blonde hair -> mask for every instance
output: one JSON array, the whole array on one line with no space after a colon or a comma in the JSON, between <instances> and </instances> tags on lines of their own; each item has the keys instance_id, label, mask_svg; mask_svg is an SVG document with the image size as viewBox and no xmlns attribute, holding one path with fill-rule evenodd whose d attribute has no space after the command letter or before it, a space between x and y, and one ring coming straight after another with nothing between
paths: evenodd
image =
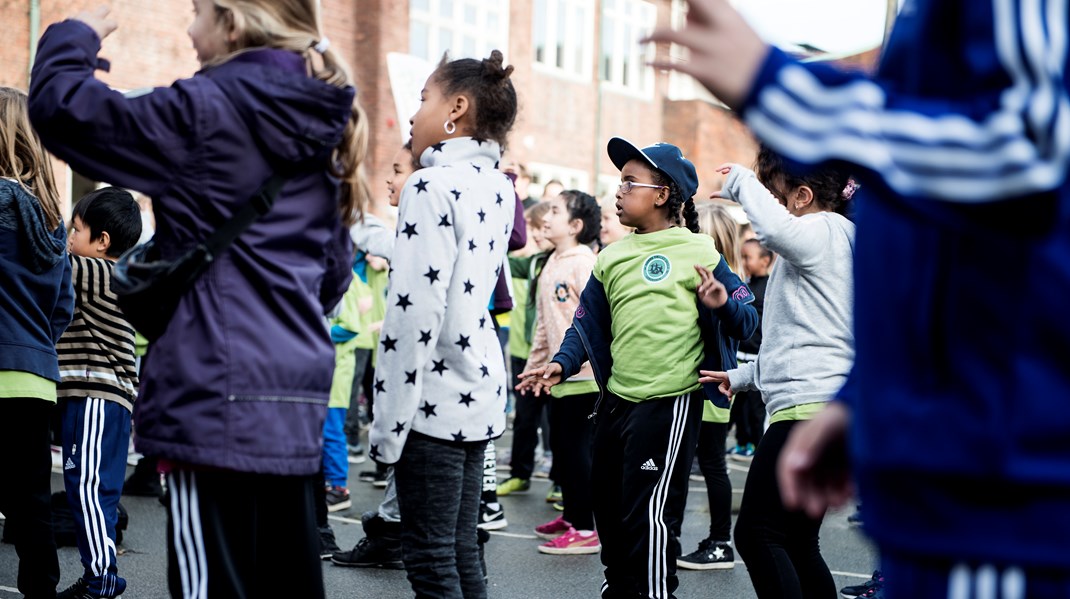
<instances>
[{"instance_id":1,"label":"blonde hair","mask_svg":"<svg viewBox=\"0 0 1070 599\"><path fill-rule=\"evenodd\" d=\"M352 79L345 61L329 46L321 53L313 49L323 38L320 32L319 3L315 0L214 0L218 20L222 25L232 27L238 38L231 45L229 53L213 60L210 64L225 62L242 51L263 47L289 50L304 55L309 75L335 87L344 88L350 86ZM370 198L370 193L363 167L367 155L369 132L366 114L355 97L342 140L333 152L330 167L332 174L341 179L343 186L339 209L343 220L349 226L360 218Z\"/></svg>"},{"instance_id":2,"label":"blonde hair","mask_svg":"<svg viewBox=\"0 0 1070 599\"><path fill-rule=\"evenodd\" d=\"M51 162L29 120L26 93L20 90L0 86L0 176L14 179L39 200L51 231L59 226L62 219L58 192L54 180Z\"/></svg>"},{"instance_id":3,"label":"blonde hair","mask_svg":"<svg viewBox=\"0 0 1070 599\"><path fill-rule=\"evenodd\" d=\"M738 274L742 272L741 245L738 230L738 225L727 209L722 206L712 203L701 203L697 207L699 229L702 233L712 237L719 252L723 255L732 271Z\"/></svg>"},{"instance_id":4,"label":"blonde hair","mask_svg":"<svg viewBox=\"0 0 1070 599\"><path fill-rule=\"evenodd\" d=\"M545 222L546 214L551 210L551 205L549 201L539 201L525 210L525 217L531 225L533 227L537 228L542 226Z\"/></svg>"}]
</instances>

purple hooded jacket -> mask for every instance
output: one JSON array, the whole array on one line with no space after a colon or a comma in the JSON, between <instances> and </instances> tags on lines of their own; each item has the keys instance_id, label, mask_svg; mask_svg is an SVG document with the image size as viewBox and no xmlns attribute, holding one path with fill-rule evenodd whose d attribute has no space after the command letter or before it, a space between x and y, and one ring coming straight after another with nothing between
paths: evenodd
<instances>
[{"instance_id":1,"label":"purple hooded jacket","mask_svg":"<svg viewBox=\"0 0 1070 599\"><path fill-rule=\"evenodd\" d=\"M323 318L324 311L338 301L349 283L352 246L338 213L339 184L326 170L331 149L340 142L355 91L337 88L306 76L302 56L279 50L255 50L148 94L124 96L94 78L100 41L91 29L77 20L51 25L40 41L30 92L30 118L48 149L87 176L143 192L151 197L157 221L155 240L164 257L174 257L227 220L273 172L283 167L293 172L270 212L253 224L184 295L165 334L151 346L143 364L142 383L135 411L138 451L191 465L279 475L311 475L320 468L322 435L335 356Z\"/></svg>"}]
</instances>

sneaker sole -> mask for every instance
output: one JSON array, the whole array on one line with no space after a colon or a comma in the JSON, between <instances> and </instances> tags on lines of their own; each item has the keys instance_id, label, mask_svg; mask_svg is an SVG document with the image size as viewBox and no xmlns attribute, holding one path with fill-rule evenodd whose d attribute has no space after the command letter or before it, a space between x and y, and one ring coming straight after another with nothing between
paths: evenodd
<instances>
[{"instance_id":1,"label":"sneaker sole","mask_svg":"<svg viewBox=\"0 0 1070 599\"><path fill-rule=\"evenodd\" d=\"M347 462L351 464L362 464L366 462L367 458L363 456L347 456Z\"/></svg>"},{"instance_id":2,"label":"sneaker sole","mask_svg":"<svg viewBox=\"0 0 1070 599\"><path fill-rule=\"evenodd\" d=\"M328 505L328 512L332 513L338 511L344 510L350 508L352 504L351 498L346 500L332 505Z\"/></svg>"},{"instance_id":3,"label":"sneaker sole","mask_svg":"<svg viewBox=\"0 0 1070 599\"><path fill-rule=\"evenodd\" d=\"M330 560L332 564L343 567L374 568L397 570L405 569L402 561L390 562L374 562L360 563L344 562L336 560L332 557Z\"/></svg>"},{"instance_id":4,"label":"sneaker sole","mask_svg":"<svg viewBox=\"0 0 1070 599\"><path fill-rule=\"evenodd\" d=\"M548 540L553 540L559 537L567 531L567 529L552 533L547 533L536 531L533 532L537 537Z\"/></svg>"},{"instance_id":5,"label":"sneaker sole","mask_svg":"<svg viewBox=\"0 0 1070 599\"><path fill-rule=\"evenodd\" d=\"M699 482L705 482L705 477L702 475L689 475L689 479L690 481Z\"/></svg>"},{"instance_id":6,"label":"sneaker sole","mask_svg":"<svg viewBox=\"0 0 1070 599\"><path fill-rule=\"evenodd\" d=\"M503 518L498 520L494 520L490 522L481 522L477 524L478 528L489 531L494 530L498 530L508 527L507 519Z\"/></svg>"},{"instance_id":7,"label":"sneaker sole","mask_svg":"<svg viewBox=\"0 0 1070 599\"><path fill-rule=\"evenodd\" d=\"M386 488L388 484L386 480L377 480L372 483L374 487L379 488Z\"/></svg>"},{"instance_id":8,"label":"sneaker sole","mask_svg":"<svg viewBox=\"0 0 1070 599\"><path fill-rule=\"evenodd\" d=\"M600 552L602 546L586 547L557 548L547 547L540 545L537 548L540 553L554 555L574 555L595 554Z\"/></svg>"},{"instance_id":9,"label":"sneaker sole","mask_svg":"<svg viewBox=\"0 0 1070 599\"><path fill-rule=\"evenodd\" d=\"M735 565L735 562L716 562L708 564L698 564L677 559L677 567L680 569L700 571L707 570L724 570L733 569Z\"/></svg>"}]
</instances>

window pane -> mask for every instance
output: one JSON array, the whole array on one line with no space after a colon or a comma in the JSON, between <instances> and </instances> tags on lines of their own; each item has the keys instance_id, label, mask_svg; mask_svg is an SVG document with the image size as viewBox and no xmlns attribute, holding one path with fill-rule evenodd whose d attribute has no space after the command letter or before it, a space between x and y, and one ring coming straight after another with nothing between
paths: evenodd
<instances>
[{"instance_id":1,"label":"window pane","mask_svg":"<svg viewBox=\"0 0 1070 599\"><path fill-rule=\"evenodd\" d=\"M429 11L429 0L411 0L410 5L410 10L414 12L419 11L425 12Z\"/></svg>"},{"instance_id":2,"label":"window pane","mask_svg":"<svg viewBox=\"0 0 1070 599\"><path fill-rule=\"evenodd\" d=\"M568 11L566 4L566 0L558 0L556 8L557 10L557 22L556 35L557 39L556 48L556 59L555 63L558 68L563 68L566 56L565 45L565 41L568 37L566 34Z\"/></svg>"},{"instance_id":3,"label":"window pane","mask_svg":"<svg viewBox=\"0 0 1070 599\"><path fill-rule=\"evenodd\" d=\"M453 18L453 0L439 0L439 12L442 17L449 18Z\"/></svg>"},{"instance_id":4,"label":"window pane","mask_svg":"<svg viewBox=\"0 0 1070 599\"><path fill-rule=\"evenodd\" d=\"M476 49L476 41L474 37L468 36L464 36L463 41L463 55L466 57L478 57Z\"/></svg>"},{"instance_id":5,"label":"window pane","mask_svg":"<svg viewBox=\"0 0 1070 599\"><path fill-rule=\"evenodd\" d=\"M464 7L464 19L465 23L474 26L478 25L477 16L477 7L467 2Z\"/></svg>"},{"instance_id":6,"label":"window pane","mask_svg":"<svg viewBox=\"0 0 1070 599\"><path fill-rule=\"evenodd\" d=\"M547 42L546 21L547 0L535 0L534 6L533 39L536 62L544 63L548 60L546 54L547 50L546 46ZM496 28L492 29L488 21L488 30L495 30Z\"/></svg>"},{"instance_id":7,"label":"window pane","mask_svg":"<svg viewBox=\"0 0 1070 599\"><path fill-rule=\"evenodd\" d=\"M436 60L440 57L442 53L447 51L451 54L450 58L456 58L455 55L453 33L451 29L444 27L439 27L437 31L438 32L437 47L434 51L436 55L432 59Z\"/></svg>"},{"instance_id":8,"label":"window pane","mask_svg":"<svg viewBox=\"0 0 1070 599\"><path fill-rule=\"evenodd\" d=\"M410 46L409 50L412 55L430 60L428 43L429 31L427 24L419 21L410 21Z\"/></svg>"}]
</instances>

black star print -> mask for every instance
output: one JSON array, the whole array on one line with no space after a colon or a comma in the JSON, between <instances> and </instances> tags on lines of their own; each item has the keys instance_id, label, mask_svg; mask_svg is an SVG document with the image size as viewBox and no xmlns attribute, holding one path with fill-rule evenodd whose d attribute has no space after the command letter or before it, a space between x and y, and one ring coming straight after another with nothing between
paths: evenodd
<instances>
[{"instance_id":1,"label":"black star print","mask_svg":"<svg viewBox=\"0 0 1070 599\"><path fill-rule=\"evenodd\" d=\"M440 220L439 225L440 226L448 227L451 226L451 222L449 221L448 214L444 214L440 216Z\"/></svg>"},{"instance_id":2,"label":"black star print","mask_svg":"<svg viewBox=\"0 0 1070 599\"><path fill-rule=\"evenodd\" d=\"M376 379L374 386L375 391L380 394L385 393L385 382L381 379Z\"/></svg>"},{"instance_id":3,"label":"black star print","mask_svg":"<svg viewBox=\"0 0 1070 599\"><path fill-rule=\"evenodd\" d=\"M500 206L503 202L504 201L500 193L496 194L496 201L495 203Z\"/></svg>"},{"instance_id":4,"label":"black star print","mask_svg":"<svg viewBox=\"0 0 1070 599\"><path fill-rule=\"evenodd\" d=\"M427 192L427 188L428 182L421 179L414 185L417 189L417 193L423 192Z\"/></svg>"},{"instance_id":5,"label":"black star print","mask_svg":"<svg viewBox=\"0 0 1070 599\"><path fill-rule=\"evenodd\" d=\"M492 438L494 435L493 425L488 425L487 434L487 438Z\"/></svg>"},{"instance_id":6,"label":"black star print","mask_svg":"<svg viewBox=\"0 0 1070 599\"><path fill-rule=\"evenodd\" d=\"M468 408L475 400L470 393L460 393L461 398L459 403L463 404Z\"/></svg>"},{"instance_id":7,"label":"black star print","mask_svg":"<svg viewBox=\"0 0 1070 599\"><path fill-rule=\"evenodd\" d=\"M450 193L454 195L455 199L455 201L458 201L462 195L460 191L453 189Z\"/></svg>"},{"instance_id":8,"label":"black star print","mask_svg":"<svg viewBox=\"0 0 1070 599\"><path fill-rule=\"evenodd\" d=\"M382 344L384 348L384 354L390 351L396 351L396 345L398 340L396 338L392 338L388 335L384 335L382 340Z\"/></svg>"},{"instance_id":9,"label":"black star print","mask_svg":"<svg viewBox=\"0 0 1070 599\"><path fill-rule=\"evenodd\" d=\"M497 393L496 393L499 397L502 393L502 387L500 384L497 389Z\"/></svg>"},{"instance_id":10,"label":"black star print","mask_svg":"<svg viewBox=\"0 0 1070 599\"><path fill-rule=\"evenodd\" d=\"M477 214L480 218L480 223L485 222L485 218L486 214L481 207L479 211Z\"/></svg>"},{"instance_id":11,"label":"black star print","mask_svg":"<svg viewBox=\"0 0 1070 599\"><path fill-rule=\"evenodd\" d=\"M494 241L492 238L489 242L489 248L492 252L494 248Z\"/></svg>"},{"instance_id":12,"label":"black star print","mask_svg":"<svg viewBox=\"0 0 1070 599\"><path fill-rule=\"evenodd\" d=\"M444 360L438 361L440 360L433 360L433 366L432 371L441 375L446 371L449 370L445 365Z\"/></svg>"},{"instance_id":13,"label":"black star print","mask_svg":"<svg viewBox=\"0 0 1070 599\"><path fill-rule=\"evenodd\" d=\"M471 295L472 291L474 288L474 284L471 283L470 280L466 280L464 283L465 290L464 293Z\"/></svg>"},{"instance_id":14,"label":"black star print","mask_svg":"<svg viewBox=\"0 0 1070 599\"><path fill-rule=\"evenodd\" d=\"M399 437L400 437L405 428L405 424L401 422L396 422L396 426L392 431Z\"/></svg>"},{"instance_id":15,"label":"black star print","mask_svg":"<svg viewBox=\"0 0 1070 599\"><path fill-rule=\"evenodd\" d=\"M424 412L425 418L429 418L432 416L437 416L436 412L435 412L437 404L429 404L429 402L425 401L423 406L418 409Z\"/></svg>"},{"instance_id":16,"label":"black star print","mask_svg":"<svg viewBox=\"0 0 1070 599\"><path fill-rule=\"evenodd\" d=\"M486 143L486 140L482 138L478 137L472 137L472 141L476 142L480 147L483 143Z\"/></svg>"},{"instance_id":17,"label":"black star print","mask_svg":"<svg viewBox=\"0 0 1070 599\"><path fill-rule=\"evenodd\" d=\"M423 275L429 279L429 283L433 283L438 281L438 275L440 271L433 268L429 266L428 272Z\"/></svg>"},{"instance_id":18,"label":"black star print","mask_svg":"<svg viewBox=\"0 0 1070 599\"><path fill-rule=\"evenodd\" d=\"M370 448L369 455L370 459L377 460L381 455L379 449L378 444L372 444Z\"/></svg>"},{"instance_id":19,"label":"black star print","mask_svg":"<svg viewBox=\"0 0 1070 599\"><path fill-rule=\"evenodd\" d=\"M454 343L461 347L462 352L472 345L469 342L470 337L462 335L459 335L459 340Z\"/></svg>"},{"instance_id":20,"label":"black star print","mask_svg":"<svg viewBox=\"0 0 1070 599\"><path fill-rule=\"evenodd\" d=\"M417 370L411 371L405 371L406 377L406 384L410 384L414 385L416 381Z\"/></svg>"},{"instance_id":21,"label":"black star print","mask_svg":"<svg viewBox=\"0 0 1070 599\"><path fill-rule=\"evenodd\" d=\"M481 365L480 368L481 374L482 372L482 377L489 377L489 370L487 366L485 365Z\"/></svg>"},{"instance_id":22,"label":"black star print","mask_svg":"<svg viewBox=\"0 0 1070 599\"><path fill-rule=\"evenodd\" d=\"M475 164L471 164L471 166L475 169L477 173L481 173L481 167Z\"/></svg>"},{"instance_id":23,"label":"black star print","mask_svg":"<svg viewBox=\"0 0 1070 599\"><path fill-rule=\"evenodd\" d=\"M500 162L496 161L494 167L496 170L500 168Z\"/></svg>"},{"instance_id":24,"label":"black star print","mask_svg":"<svg viewBox=\"0 0 1070 599\"><path fill-rule=\"evenodd\" d=\"M415 223L410 223L406 222L404 227L401 233L407 235L407 239L411 239L411 237L418 234Z\"/></svg>"},{"instance_id":25,"label":"black star print","mask_svg":"<svg viewBox=\"0 0 1070 599\"><path fill-rule=\"evenodd\" d=\"M479 327L481 330L484 329L486 322L486 316L482 316L479 321Z\"/></svg>"},{"instance_id":26,"label":"black star print","mask_svg":"<svg viewBox=\"0 0 1070 599\"><path fill-rule=\"evenodd\" d=\"M436 152L441 152L445 144L445 142L441 142L434 144L431 146L433 153Z\"/></svg>"},{"instance_id":27,"label":"black star print","mask_svg":"<svg viewBox=\"0 0 1070 599\"><path fill-rule=\"evenodd\" d=\"M396 306L401 308L403 311L407 311L407 307L413 305L409 298L408 294L403 295L399 294Z\"/></svg>"},{"instance_id":28,"label":"black star print","mask_svg":"<svg viewBox=\"0 0 1070 599\"><path fill-rule=\"evenodd\" d=\"M462 442L467 438L462 434L463 432L464 431L460 430L459 429L458 433L452 435L455 442Z\"/></svg>"},{"instance_id":29,"label":"black star print","mask_svg":"<svg viewBox=\"0 0 1070 599\"><path fill-rule=\"evenodd\" d=\"M420 338L418 341L426 345L430 342L431 338L431 334L429 330L425 331L421 330L420 333Z\"/></svg>"},{"instance_id":30,"label":"black star print","mask_svg":"<svg viewBox=\"0 0 1070 599\"><path fill-rule=\"evenodd\" d=\"M468 248L470 252L474 252L474 251L477 247L477 246L474 241L474 239L470 239L468 242L469 247Z\"/></svg>"}]
</instances>

